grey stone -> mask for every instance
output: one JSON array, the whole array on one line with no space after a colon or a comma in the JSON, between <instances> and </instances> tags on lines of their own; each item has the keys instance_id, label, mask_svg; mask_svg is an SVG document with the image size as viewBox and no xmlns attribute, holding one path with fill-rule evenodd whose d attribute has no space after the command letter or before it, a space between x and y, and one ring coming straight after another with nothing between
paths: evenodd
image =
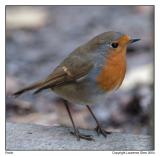
<instances>
[{"instance_id":1,"label":"grey stone","mask_svg":"<svg viewBox=\"0 0 160 156\"><path fill-rule=\"evenodd\" d=\"M72 129L64 127L61 126L59 127L49 127L37 125L26 124L10 123L6 123L6 150L12 150L10 151L21 150L108 150L112 151L117 150L149 150L153 150L152 139L152 137L147 135L137 135L121 133L113 133L109 135L105 138L102 136L97 136L97 135L94 131L90 130L84 130L80 129L80 132L91 135L94 137L95 141L89 141L83 140L77 141L77 139L68 132Z\"/></svg>"}]
</instances>

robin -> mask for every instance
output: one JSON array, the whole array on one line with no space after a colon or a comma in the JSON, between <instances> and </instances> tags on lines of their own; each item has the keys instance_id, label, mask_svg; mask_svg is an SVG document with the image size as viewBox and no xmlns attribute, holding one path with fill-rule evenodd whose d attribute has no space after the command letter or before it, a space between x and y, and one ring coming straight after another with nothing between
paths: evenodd
<instances>
[{"instance_id":1,"label":"robin","mask_svg":"<svg viewBox=\"0 0 160 156\"><path fill-rule=\"evenodd\" d=\"M126 70L126 52L128 45L135 42L141 39L131 39L128 35L118 32L111 31L109 32L105 32L95 37L83 45L82 45L76 49L59 64L47 78L41 81L37 82L14 93L13 95L17 96L27 91L35 89L34 94L41 92L43 90L50 89L59 95L64 99L64 104L65 106L73 126L74 131L70 133L77 137L77 140L83 139L90 140L94 140L92 136L80 133L73 120L69 106L69 102L85 105L93 117L97 125L95 129L98 135L101 134L105 137L112 132L105 131L101 126L90 107L91 104L99 104L106 95L107 93L120 87L125 76Z\"/></svg>"}]
</instances>

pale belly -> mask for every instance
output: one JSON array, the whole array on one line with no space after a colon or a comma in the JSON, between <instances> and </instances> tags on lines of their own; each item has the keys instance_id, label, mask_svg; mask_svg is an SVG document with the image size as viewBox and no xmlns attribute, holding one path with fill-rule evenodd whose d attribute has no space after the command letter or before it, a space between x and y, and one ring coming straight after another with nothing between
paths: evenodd
<instances>
[{"instance_id":1,"label":"pale belly","mask_svg":"<svg viewBox=\"0 0 160 156\"><path fill-rule=\"evenodd\" d=\"M72 103L76 104L87 105L96 104L102 101L102 99L104 99L106 95L106 92L104 92L97 86L95 86L95 82L89 81L82 81L84 82L74 83L73 83L56 88L53 89L53 91L65 99L71 102Z\"/></svg>"}]
</instances>

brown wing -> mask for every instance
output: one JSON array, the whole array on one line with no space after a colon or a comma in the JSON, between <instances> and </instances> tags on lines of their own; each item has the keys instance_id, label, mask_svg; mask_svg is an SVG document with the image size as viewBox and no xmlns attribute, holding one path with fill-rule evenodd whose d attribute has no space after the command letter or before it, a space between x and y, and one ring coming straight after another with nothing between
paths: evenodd
<instances>
[{"instance_id":1,"label":"brown wing","mask_svg":"<svg viewBox=\"0 0 160 156\"><path fill-rule=\"evenodd\" d=\"M62 62L47 78L43 84L34 92L37 93L44 89L51 88L55 88L53 87L64 85L69 83L74 82L78 79L86 75L90 70L93 66L93 65L92 61L91 61L89 56L87 56L85 51L84 50L80 48L81 49L77 49L74 51L63 61Z\"/></svg>"},{"instance_id":2,"label":"brown wing","mask_svg":"<svg viewBox=\"0 0 160 156\"><path fill-rule=\"evenodd\" d=\"M50 75L48 77L46 80L34 93L35 94L45 89L52 88L64 85L70 83L76 82L76 80L86 75L92 67L92 65L88 64L80 64L82 65L78 67L80 68L76 68L76 71L74 68L65 66L59 67Z\"/></svg>"}]
</instances>

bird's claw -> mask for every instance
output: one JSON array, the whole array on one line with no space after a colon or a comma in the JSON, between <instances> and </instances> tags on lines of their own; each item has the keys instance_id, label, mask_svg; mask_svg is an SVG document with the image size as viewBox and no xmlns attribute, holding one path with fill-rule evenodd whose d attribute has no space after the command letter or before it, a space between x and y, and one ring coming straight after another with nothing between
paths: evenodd
<instances>
[{"instance_id":1,"label":"bird's claw","mask_svg":"<svg viewBox=\"0 0 160 156\"><path fill-rule=\"evenodd\" d=\"M90 141L94 141L94 138L90 135L85 135L78 132L80 131L75 131L77 132L69 132L73 135L76 136L78 141L80 141L80 139L82 139Z\"/></svg>"},{"instance_id":2,"label":"bird's claw","mask_svg":"<svg viewBox=\"0 0 160 156\"><path fill-rule=\"evenodd\" d=\"M101 134L106 138L108 134L110 134L112 133L105 130L99 126L98 125L95 129L96 133L97 131L98 136Z\"/></svg>"}]
</instances>

